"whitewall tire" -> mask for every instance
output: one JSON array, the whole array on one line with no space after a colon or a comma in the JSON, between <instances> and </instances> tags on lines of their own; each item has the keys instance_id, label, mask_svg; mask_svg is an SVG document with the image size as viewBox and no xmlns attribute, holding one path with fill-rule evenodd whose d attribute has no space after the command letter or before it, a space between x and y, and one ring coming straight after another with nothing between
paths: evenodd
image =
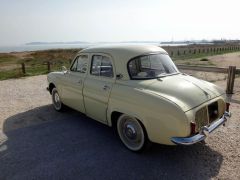
<instances>
[{"instance_id":1,"label":"whitewall tire","mask_svg":"<svg viewBox=\"0 0 240 180\"><path fill-rule=\"evenodd\" d=\"M52 102L55 110L57 111L61 111L63 109L63 105L60 98L59 94L56 88L53 88L52 91L51 95L52 93Z\"/></svg>"},{"instance_id":2,"label":"whitewall tire","mask_svg":"<svg viewBox=\"0 0 240 180\"><path fill-rule=\"evenodd\" d=\"M121 140L126 147L132 151L138 152L136 151L141 151L144 149L145 149L147 143L149 142L143 126L138 120L134 117L129 116L129 115L124 114L120 116L117 122L117 128L118 134Z\"/></svg>"}]
</instances>

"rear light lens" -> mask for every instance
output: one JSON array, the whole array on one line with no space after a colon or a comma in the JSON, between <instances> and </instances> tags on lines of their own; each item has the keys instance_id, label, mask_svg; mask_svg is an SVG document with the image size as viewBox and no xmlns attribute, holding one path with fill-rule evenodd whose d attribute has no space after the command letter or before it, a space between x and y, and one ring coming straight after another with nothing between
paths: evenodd
<instances>
[{"instance_id":1,"label":"rear light lens","mask_svg":"<svg viewBox=\"0 0 240 180\"><path fill-rule=\"evenodd\" d=\"M226 103L226 111L229 112L230 103Z\"/></svg>"},{"instance_id":2,"label":"rear light lens","mask_svg":"<svg viewBox=\"0 0 240 180\"><path fill-rule=\"evenodd\" d=\"M196 133L196 123L192 122L190 124L191 135L197 134Z\"/></svg>"}]
</instances>

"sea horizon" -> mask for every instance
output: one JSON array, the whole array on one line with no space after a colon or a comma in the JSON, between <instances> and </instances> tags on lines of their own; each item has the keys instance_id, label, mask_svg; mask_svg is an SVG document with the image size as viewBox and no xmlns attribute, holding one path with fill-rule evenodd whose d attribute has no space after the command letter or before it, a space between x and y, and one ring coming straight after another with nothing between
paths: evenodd
<instances>
[{"instance_id":1,"label":"sea horizon","mask_svg":"<svg viewBox=\"0 0 240 180\"><path fill-rule=\"evenodd\" d=\"M119 43L88 43L70 44L61 44L63 43L57 44L26 44L18 45L0 46L0 53L7 53L16 52L35 51L47 50L58 49L66 49L77 48L81 49L82 48L86 48L91 46L109 44L145 44L149 45L166 46L175 46L184 45L188 45L187 43L171 44L163 44L156 42L138 42L130 43L126 42L121 42Z\"/></svg>"}]
</instances>

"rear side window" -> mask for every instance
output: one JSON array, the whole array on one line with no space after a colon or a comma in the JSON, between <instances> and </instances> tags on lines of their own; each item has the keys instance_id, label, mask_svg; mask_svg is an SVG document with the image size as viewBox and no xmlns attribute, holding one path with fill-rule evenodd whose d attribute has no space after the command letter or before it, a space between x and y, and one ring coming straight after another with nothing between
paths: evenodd
<instances>
[{"instance_id":1,"label":"rear side window","mask_svg":"<svg viewBox=\"0 0 240 180\"><path fill-rule=\"evenodd\" d=\"M112 63L109 57L100 55L95 55L92 57L91 74L97 76L109 77L113 77L113 70Z\"/></svg>"},{"instance_id":2,"label":"rear side window","mask_svg":"<svg viewBox=\"0 0 240 180\"><path fill-rule=\"evenodd\" d=\"M71 68L70 69L70 70L75 72L86 73L87 69L88 60L88 56L86 55L81 55L77 57L74 62Z\"/></svg>"}]
</instances>

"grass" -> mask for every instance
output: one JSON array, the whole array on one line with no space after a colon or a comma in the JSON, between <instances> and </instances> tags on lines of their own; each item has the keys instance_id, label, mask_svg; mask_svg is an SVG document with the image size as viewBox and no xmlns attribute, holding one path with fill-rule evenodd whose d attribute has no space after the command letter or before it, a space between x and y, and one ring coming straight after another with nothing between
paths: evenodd
<instances>
[{"instance_id":1,"label":"grass","mask_svg":"<svg viewBox=\"0 0 240 180\"><path fill-rule=\"evenodd\" d=\"M7 71L0 71L0 80L3 80L13 78L17 78L25 76L18 70L20 69L13 69L15 70Z\"/></svg>"},{"instance_id":2,"label":"grass","mask_svg":"<svg viewBox=\"0 0 240 180\"><path fill-rule=\"evenodd\" d=\"M31 76L35 75L46 74L48 73L47 66L47 62L51 62L51 71L55 71L60 70L62 66L64 66L69 67L71 61L75 55L79 50L80 49L58 49L56 50L50 50L40 51L30 52L18 53L14 53L14 55L11 53L0 53L0 80L3 80L11 78L17 78L27 76ZM23 74L21 68L21 63L24 63L25 65L26 74Z\"/></svg>"}]
</instances>

